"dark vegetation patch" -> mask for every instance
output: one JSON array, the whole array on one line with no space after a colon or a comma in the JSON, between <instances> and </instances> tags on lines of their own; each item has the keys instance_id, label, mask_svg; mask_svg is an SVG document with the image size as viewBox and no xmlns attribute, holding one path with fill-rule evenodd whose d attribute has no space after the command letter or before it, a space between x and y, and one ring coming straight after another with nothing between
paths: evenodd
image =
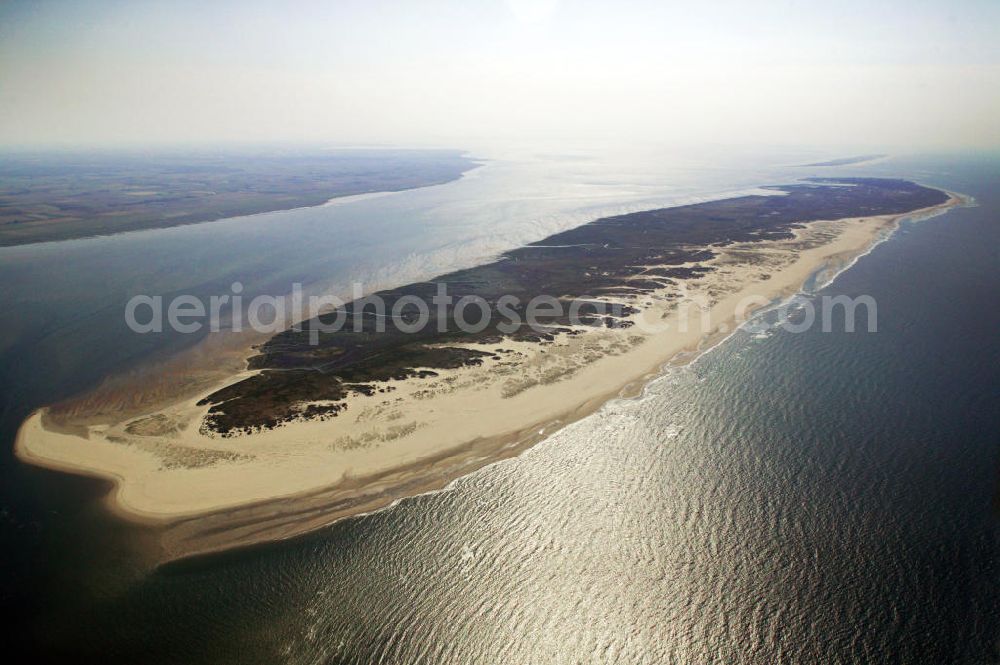
<instances>
[{"instance_id":1,"label":"dark vegetation patch","mask_svg":"<svg viewBox=\"0 0 1000 665\"><path fill-rule=\"evenodd\" d=\"M405 334L390 324L379 333L373 305L356 301L345 306L348 323L338 332L321 332L336 319L333 313L305 322L300 329L287 331L273 337L249 363L263 372L209 395L201 403L212 405L203 427L221 433L272 427L308 415L307 402L341 400L351 392L367 392L361 386L390 379L435 376L434 370L480 365L504 339L549 343L560 333L569 333L568 302L573 299L616 294L635 296L662 288L662 280L678 281L704 275L710 268L680 266L713 257L712 248L742 242L791 238L791 230L811 220L903 213L945 202L945 193L901 180L853 178L849 179L814 179L802 184L772 188L787 193L779 196L750 196L602 218L505 254L497 261L379 293L389 313L402 296L417 296L430 304L441 282L447 284L449 295L479 297L493 308L494 318L480 333L462 333L454 322L454 310L430 306L430 322L418 333ZM515 295L522 304L514 309L523 322L526 317L525 304L537 295L552 295L565 303L562 316L536 317L545 327L538 331L524 325L509 333L497 328L508 319L498 315L494 305L503 295ZM602 314L594 309L596 300L579 309L584 324L624 328L632 323L622 318L638 311L630 307ZM404 322L416 319L415 306L401 309ZM363 313L357 332L352 325L356 306ZM476 322L477 308L471 307L465 320ZM454 345L471 343L483 345L483 351ZM309 341L313 333L319 338L316 346Z\"/></svg>"}]
</instances>

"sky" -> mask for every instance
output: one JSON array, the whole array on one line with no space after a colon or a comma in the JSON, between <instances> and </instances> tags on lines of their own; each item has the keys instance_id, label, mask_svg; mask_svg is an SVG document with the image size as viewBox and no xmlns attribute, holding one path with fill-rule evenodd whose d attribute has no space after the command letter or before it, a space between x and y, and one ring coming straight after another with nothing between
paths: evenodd
<instances>
[{"instance_id":1,"label":"sky","mask_svg":"<svg viewBox=\"0 0 1000 665\"><path fill-rule=\"evenodd\" d=\"M257 143L444 145L534 140L840 146L899 148L1000 148L1000 0L855 0L819 1L521 0L310 1L214 0L57 2L0 0L0 145L10 147Z\"/></svg>"}]
</instances>

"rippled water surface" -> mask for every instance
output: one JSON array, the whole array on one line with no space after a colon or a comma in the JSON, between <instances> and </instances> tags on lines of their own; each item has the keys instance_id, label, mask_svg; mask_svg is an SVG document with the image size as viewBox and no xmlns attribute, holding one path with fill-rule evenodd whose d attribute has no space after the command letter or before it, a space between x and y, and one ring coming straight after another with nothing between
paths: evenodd
<instances>
[{"instance_id":1,"label":"rippled water surface","mask_svg":"<svg viewBox=\"0 0 1000 665\"><path fill-rule=\"evenodd\" d=\"M81 493L45 471L17 475L16 489L28 497L7 514L19 557L9 568L22 576L12 597L24 605L24 636L56 653L106 653L119 662L290 663L665 663L996 662L1000 622L1000 546L994 502L1000 422L1000 353L996 344L1000 287L1000 159L969 156L894 160L850 172L904 176L975 195L981 204L903 228L818 294L872 294L878 303L878 333L790 333L776 326L756 335L742 331L692 365L667 372L636 399L616 401L518 457L483 469L439 493L413 498L382 512L339 523L296 541L210 558L148 574L130 562L122 529L90 508L75 512L38 494ZM770 183L790 169L691 176L683 197ZM601 207L631 205L650 192L610 197ZM462 247L503 244L463 230ZM640 178L621 170L613 177L619 195ZM552 225L572 223L573 216L562 202ZM443 218L463 224L459 201ZM445 248L428 241L428 256Z\"/></svg>"}]
</instances>

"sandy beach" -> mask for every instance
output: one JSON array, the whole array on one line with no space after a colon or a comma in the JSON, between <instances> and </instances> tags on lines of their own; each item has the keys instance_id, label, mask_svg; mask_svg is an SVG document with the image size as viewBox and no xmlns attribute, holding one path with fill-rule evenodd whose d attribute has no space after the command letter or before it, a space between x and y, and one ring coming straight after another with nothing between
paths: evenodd
<instances>
[{"instance_id":1,"label":"sandy beach","mask_svg":"<svg viewBox=\"0 0 1000 665\"><path fill-rule=\"evenodd\" d=\"M437 371L437 377L382 381L372 395L350 394L346 411L331 419L297 421L256 433L222 438L199 427L209 407L196 404L205 394L246 377L250 372L229 376L196 395L164 402L143 411L102 412L99 417L56 417L50 409L38 410L23 423L17 436L16 453L25 462L114 481L114 490L106 497L110 509L129 519L163 526L163 561L299 534L339 519L385 507L398 499L442 487L455 478L526 449L567 424L597 411L607 400L634 395L668 363L688 362L733 331L755 307L792 296L818 271L836 271L854 260L895 229L901 219L933 216L964 201L953 194L945 204L906 214L813 221L794 231L794 238L733 244L717 250L716 256L699 264L715 270L677 286L638 296L633 304L641 309L630 328L588 328L575 335L561 334L549 343L503 341L469 346L495 353L479 366Z\"/></svg>"}]
</instances>

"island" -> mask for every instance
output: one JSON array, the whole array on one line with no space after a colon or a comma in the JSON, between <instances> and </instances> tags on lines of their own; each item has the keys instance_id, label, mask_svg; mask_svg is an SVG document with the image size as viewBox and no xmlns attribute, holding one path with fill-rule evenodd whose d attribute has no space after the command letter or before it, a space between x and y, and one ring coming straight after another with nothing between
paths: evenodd
<instances>
[{"instance_id":1,"label":"island","mask_svg":"<svg viewBox=\"0 0 1000 665\"><path fill-rule=\"evenodd\" d=\"M245 369L196 394L170 397L140 413L89 410L85 398L32 413L19 430L15 452L26 462L112 480L107 504L124 517L159 527L163 561L300 534L343 518L382 508L401 498L443 487L458 477L525 450L558 429L595 411L611 399L633 396L668 363L685 363L731 333L753 309L794 296L813 275L839 271L893 231L903 218L930 217L962 202L958 195L898 179L818 178L769 188L769 193L606 217L510 251L482 265L376 293L392 316L391 326L367 297L300 323L248 351ZM432 300L445 288L454 304L429 309L420 327L417 302ZM505 317L487 318L485 314L506 298ZM474 303L461 313L466 326L460 326L458 300ZM527 311L540 297L550 306ZM359 325L332 326L338 317ZM688 322L694 302L697 318Z\"/></svg>"}]
</instances>

